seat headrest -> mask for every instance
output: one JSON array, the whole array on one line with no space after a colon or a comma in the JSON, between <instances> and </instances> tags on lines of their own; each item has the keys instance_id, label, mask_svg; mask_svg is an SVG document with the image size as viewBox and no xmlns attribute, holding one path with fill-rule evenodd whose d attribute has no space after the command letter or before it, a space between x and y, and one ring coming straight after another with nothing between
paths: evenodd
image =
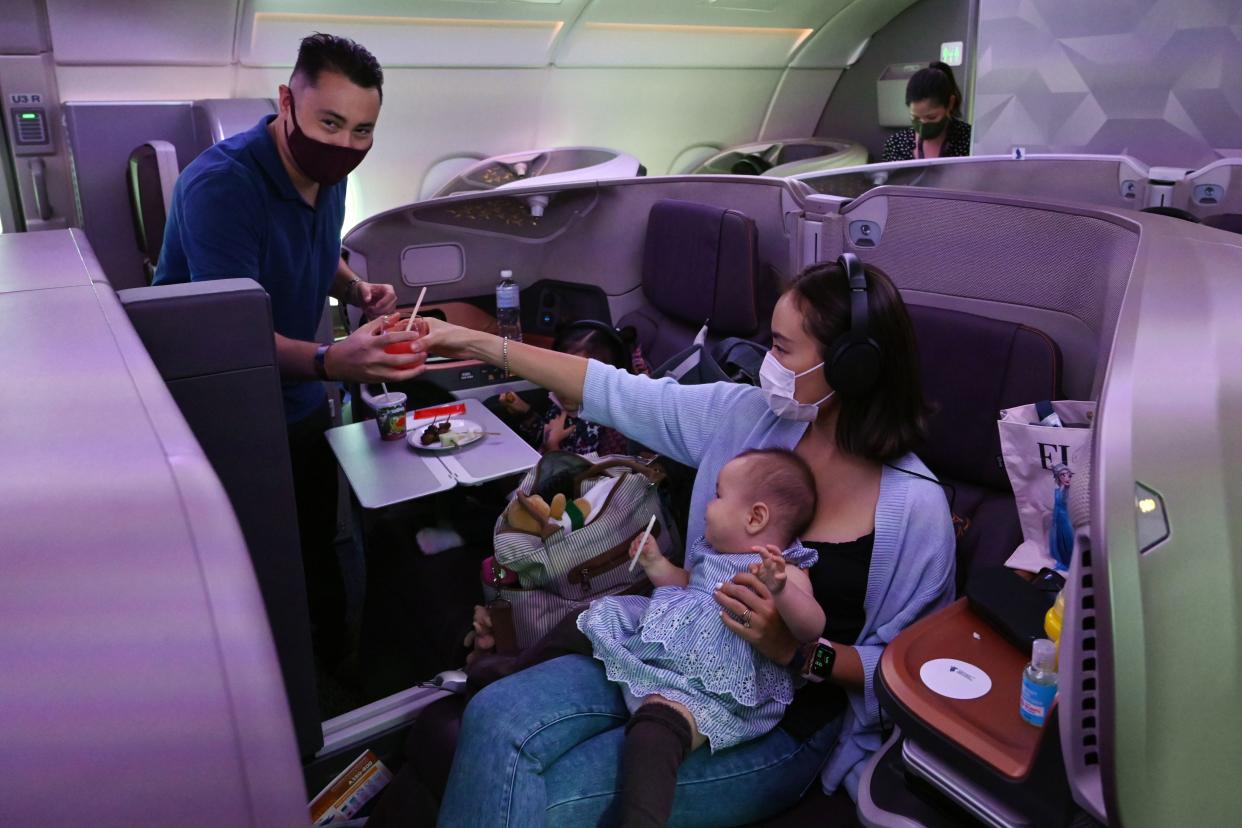
<instances>
[{"instance_id":1,"label":"seat headrest","mask_svg":"<svg viewBox=\"0 0 1242 828\"><path fill-rule=\"evenodd\" d=\"M930 420L928 442L917 452L927 465L940 476L1006 491L1011 490L1006 473L999 461L1001 454L997 423L1002 408L1061 398L1061 353L1054 340L1034 328L957 311L912 305L908 308L915 332L924 393L936 410Z\"/></svg>"},{"instance_id":2,"label":"seat headrest","mask_svg":"<svg viewBox=\"0 0 1242 828\"><path fill-rule=\"evenodd\" d=\"M759 328L758 300L758 249L755 223L747 216L736 211L708 205L675 200L663 200L653 205L649 215L643 263L643 291L648 300L662 313L696 326L710 319L709 330L722 335L748 336Z\"/></svg>"},{"instance_id":3,"label":"seat headrest","mask_svg":"<svg viewBox=\"0 0 1242 828\"><path fill-rule=\"evenodd\" d=\"M1236 213L1223 213L1205 217L1202 223L1207 226L1224 230L1230 232L1242 234L1242 214Z\"/></svg>"},{"instance_id":4,"label":"seat headrest","mask_svg":"<svg viewBox=\"0 0 1242 828\"><path fill-rule=\"evenodd\" d=\"M172 144L165 141L151 141L138 146L129 156L127 168L127 181L138 247L146 257L149 271L153 273L162 245L167 214L172 198L172 190L179 173L176 152Z\"/></svg>"}]
</instances>

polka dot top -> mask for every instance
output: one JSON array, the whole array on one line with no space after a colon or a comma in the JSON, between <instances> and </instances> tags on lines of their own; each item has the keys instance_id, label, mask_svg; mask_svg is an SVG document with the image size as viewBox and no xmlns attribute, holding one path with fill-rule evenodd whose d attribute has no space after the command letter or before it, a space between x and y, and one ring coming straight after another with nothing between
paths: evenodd
<instances>
[{"instance_id":1,"label":"polka dot top","mask_svg":"<svg viewBox=\"0 0 1242 828\"><path fill-rule=\"evenodd\" d=\"M941 149L940 157L958 157L970 155L971 125L955 118L949 122L946 139ZM906 128L893 133L885 143L882 155L882 162L910 160L915 158L916 140L913 128Z\"/></svg>"}]
</instances>

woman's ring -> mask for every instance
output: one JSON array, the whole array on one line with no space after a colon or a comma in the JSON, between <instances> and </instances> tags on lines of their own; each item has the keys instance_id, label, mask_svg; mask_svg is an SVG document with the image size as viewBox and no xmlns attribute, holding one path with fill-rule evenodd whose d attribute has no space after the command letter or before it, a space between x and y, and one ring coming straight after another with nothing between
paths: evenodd
<instances>
[{"instance_id":1,"label":"woman's ring","mask_svg":"<svg viewBox=\"0 0 1242 828\"><path fill-rule=\"evenodd\" d=\"M744 612L741 617L741 622L744 627L749 629L751 626L750 619L752 611L748 607Z\"/></svg>"}]
</instances>

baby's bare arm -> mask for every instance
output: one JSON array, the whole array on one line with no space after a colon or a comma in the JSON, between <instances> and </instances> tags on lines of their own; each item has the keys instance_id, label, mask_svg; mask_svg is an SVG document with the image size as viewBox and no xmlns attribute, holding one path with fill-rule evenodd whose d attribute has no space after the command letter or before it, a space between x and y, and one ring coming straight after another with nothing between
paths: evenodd
<instances>
[{"instance_id":1,"label":"baby's bare arm","mask_svg":"<svg viewBox=\"0 0 1242 828\"><path fill-rule=\"evenodd\" d=\"M688 584L690 577L686 570L671 563L659 550L655 538L648 536L646 544L642 550L638 550L638 543L641 538L637 536L632 543L629 552L630 558L639 555L639 563L643 568L648 578L655 587L668 586L678 586L683 587Z\"/></svg>"},{"instance_id":2,"label":"baby's bare arm","mask_svg":"<svg viewBox=\"0 0 1242 828\"><path fill-rule=\"evenodd\" d=\"M773 597L778 611L790 631L797 640L804 643L817 640L821 635L826 621L824 611L814 597L809 579L804 571L791 565L786 567L785 573L787 582L784 589Z\"/></svg>"}]
</instances>

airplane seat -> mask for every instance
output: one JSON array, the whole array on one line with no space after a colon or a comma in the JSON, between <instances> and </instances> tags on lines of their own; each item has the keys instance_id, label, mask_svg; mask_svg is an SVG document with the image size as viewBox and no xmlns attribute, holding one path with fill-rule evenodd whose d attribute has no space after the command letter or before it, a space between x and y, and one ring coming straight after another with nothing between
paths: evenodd
<instances>
[{"instance_id":1,"label":"airplane seat","mask_svg":"<svg viewBox=\"0 0 1242 828\"><path fill-rule=\"evenodd\" d=\"M1224 230L1230 232L1242 234L1242 214L1238 213L1222 213L1204 217L1201 222L1206 226Z\"/></svg>"},{"instance_id":2,"label":"airplane seat","mask_svg":"<svg viewBox=\"0 0 1242 828\"><path fill-rule=\"evenodd\" d=\"M941 308L908 305L918 345L920 372L926 397L933 406L928 438L917 454L950 490L954 515L969 522L959 529L957 549L957 583L959 594L972 571L1002 565L1023 540L1011 486L1002 463L997 422L1001 409L1061 397L1061 353L1056 343L1040 331L1024 325Z\"/></svg>"},{"instance_id":3,"label":"airplane seat","mask_svg":"<svg viewBox=\"0 0 1242 828\"><path fill-rule=\"evenodd\" d=\"M634 326L645 358L652 365L659 365L689 346L702 326L707 323L710 344L731 336L752 338L763 336L769 322L760 307L760 269L755 221L737 211L709 205L669 199L655 203L649 214L643 261L642 290L648 306L623 317L618 326Z\"/></svg>"},{"instance_id":4,"label":"airplane seat","mask_svg":"<svg viewBox=\"0 0 1242 828\"><path fill-rule=\"evenodd\" d=\"M169 141L151 140L131 151L127 166L127 186L138 247L144 255L144 267L147 285L153 280L163 241L165 225L175 183L179 173L176 149Z\"/></svg>"},{"instance_id":5,"label":"airplane seat","mask_svg":"<svg viewBox=\"0 0 1242 828\"><path fill-rule=\"evenodd\" d=\"M300 754L305 760L323 745L292 475L268 294L251 279L229 279L122 290L116 295L227 494L243 534L265 606L281 669Z\"/></svg>"}]
</instances>

